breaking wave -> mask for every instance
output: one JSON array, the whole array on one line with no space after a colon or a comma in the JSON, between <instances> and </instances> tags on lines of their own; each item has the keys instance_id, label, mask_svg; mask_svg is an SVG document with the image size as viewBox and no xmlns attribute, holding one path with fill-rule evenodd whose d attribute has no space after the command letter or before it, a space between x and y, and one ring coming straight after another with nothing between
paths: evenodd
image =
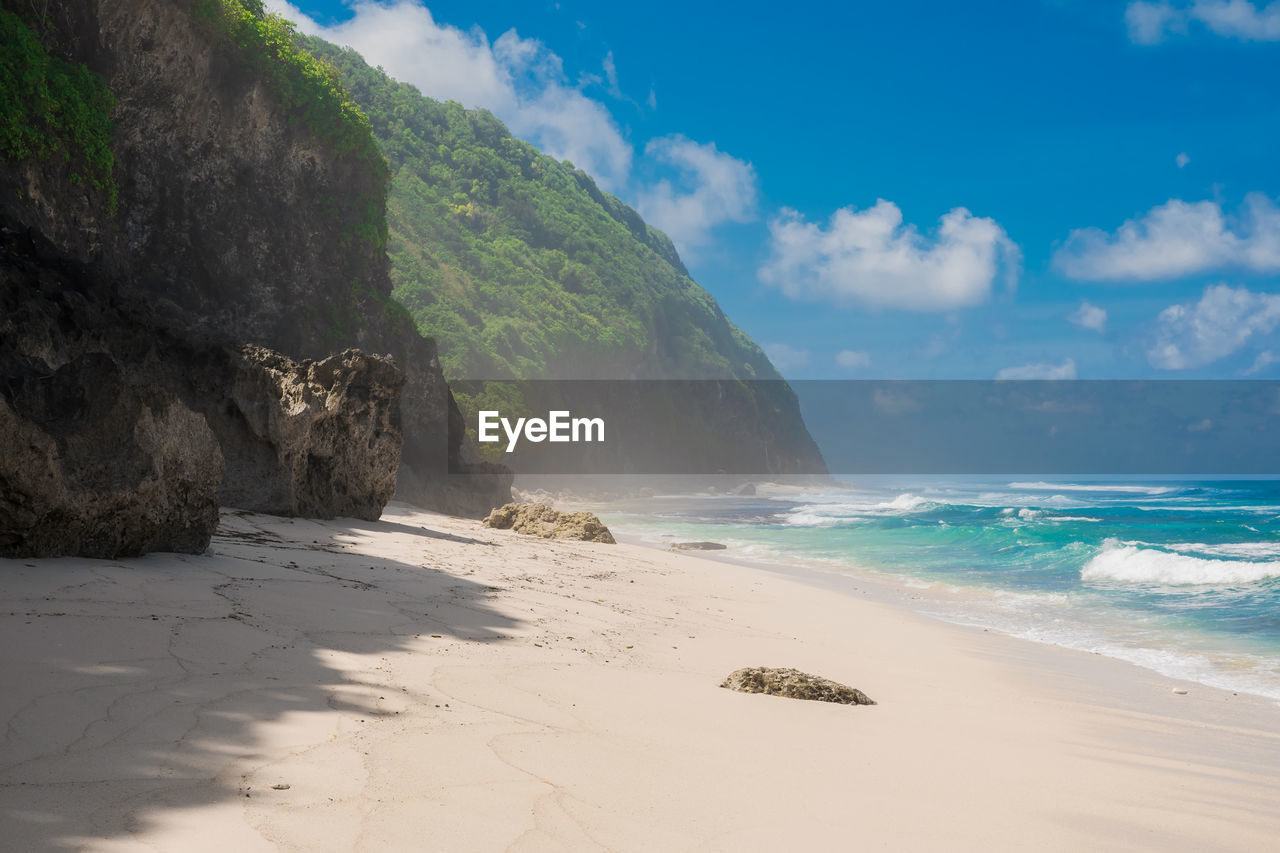
<instances>
[{"instance_id":1,"label":"breaking wave","mask_svg":"<svg viewBox=\"0 0 1280 853\"><path fill-rule=\"evenodd\" d=\"M1280 561L1251 561L1207 558L1108 539L1100 551L1083 566L1080 577L1084 580L1118 581L1128 583L1181 585L1223 585L1251 583L1274 577L1280 577Z\"/></svg>"}]
</instances>

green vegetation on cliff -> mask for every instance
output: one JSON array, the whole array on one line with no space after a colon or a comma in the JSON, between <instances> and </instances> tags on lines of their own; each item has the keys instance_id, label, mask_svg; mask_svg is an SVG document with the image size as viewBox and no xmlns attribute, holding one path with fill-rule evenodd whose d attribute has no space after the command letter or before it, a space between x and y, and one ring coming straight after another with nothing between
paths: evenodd
<instances>
[{"instance_id":1,"label":"green vegetation on cliff","mask_svg":"<svg viewBox=\"0 0 1280 853\"><path fill-rule=\"evenodd\" d=\"M62 163L68 170L72 184L86 184L106 193L108 212L114 212L117 194L114 172L115 164L111 149L112 126L110 118L115 102L104 81L83 64L68 62L49 53L36 33L16 14L0 9L0 159L12 162L33 161Z\"/></svg>"},{"instance_id":2,"label":"green vegetation on cliff","mask_svg":"<svg viewBox=\"0 0 1280 853\"><path fill-rule=\"evenodd\" d=\"M343 217L343 208L355 204L359 215L348 236L383 248L387 237L385 215L387 166L373 137L370 120L344 89L336 68L304 49L292 24L279 15L265 12L261 0L195 0L194 11L197 19L209 22L224 42L232 46L242 63L266 84L279 99L285 114L305 127L337 155L354 158L365 171L377 178L376 186L362 198L334 200L334 216Z\"/></svg>"},{"instance_id":3,"label":"green vegetation on cliff","mask_svg":"<svg viewBox=\"0 0 1280 853\"><path fill-rule=\"evenodd\" d=\"M424 333L437 337L445 373L451 378L644 377L779 378L760 349L727 319L712 297L689 278L668 237L651 228L630 208L597 188L589 176L513 137L491 113L434 101L366 64L358 54L312 38L302 42L309 52L336 66L348 91L366 113L393 173L387 217L394 292Z\"/></svg>"}]
</instances>

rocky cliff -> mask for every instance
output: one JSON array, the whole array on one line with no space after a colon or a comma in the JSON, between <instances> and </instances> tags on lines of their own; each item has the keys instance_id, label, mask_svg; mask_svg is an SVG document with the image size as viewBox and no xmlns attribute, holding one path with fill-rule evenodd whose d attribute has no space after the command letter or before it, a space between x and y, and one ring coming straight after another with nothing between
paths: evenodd
<instances>
[{"instance_id":1,"label":"rocky cliff","mask_svg":"<svg viewBox=\"0 0 1280 853\"><path fill-rule=\"evenodd\" d=\"M193 331L181 324L183 314L166 313L93 267L68 260L46 241L0 229L0 443L7 451L0 460L0 554L78 554L109 557L159 550L201 551L216 525L219 504L286 515L376 519L393 493L402 439L399 398L404 376L389 359L349 350L320 361L295 361L271 350Z\"/></svg>"},{"instance_id":2,"label":"rocky cliff","mask_svg":"<svg viewBox=\"0 0 1280 853\"><path fill-rule=\"evenodd\" d=\"M52 370L86 347L66 318L122 308L116 319L134 330L94 339L131 373L182 357L217 361L208 381L230 395L225 411L251 409L226 378L255 362L259 399L289 396L262 373L291 374L294 391L319 402L332 386L312 381L316 365L305 364L351 347L390 355L400 375L357 387L403 385L397 418L405 436L398 481L400 496L425 506L479 514L508 498L510 475L497 468L483 476L447 477L449 462L464 466L460 441L449 442L448 423L457 411L439 368L435 347L390 297L383 216L387 174L363 117L323 67L293 47L292 35L251 0L103 0L40 6L5 0L0 6L21 18L48 54L48 83L29 92L5 81L38 137L65 141L38 149L0 139L0 228L29 237L37 252L14 250L32 265L24 281L38 281L41 269L76 266L76 311L23 336ZM224 498L274 503L281 512L314 511L296 484L318 472L285 459L277 473L292 485L252 483L241 472L243 442L228 460ZM99 124L88 120L69 125L59 104L91 104L86 91L109 113L105 174ZM270 347L286 361L272 365L237 354L246 343ZM368 489L346 509L367 517L386 484ZM90 79L59 101L63 79L80 80L78 68L103 84L99 93ZM149 343L157 328L174 345L157 349ZM210 424L226 445L226 420L215 415ZM338 499L333 489L320 503L331 510ZM382 370L366 361L362 375Z\"/></svg>"},{"instance_id":3,"label":"rocky cliff","mask_svg":"<svg viewBox=\"0 0 1280 853\"><path fill-rule=\"evenodd\" d=\"M218 487L224 474L220 449L205 419L163 390L133 385L117 361L104 352L78 356L55 370L39 359L22 366L6 364L6 387L0 397L0 506L0 557L77 555L112 558L160 550L199 552L206 548L218 520Z\"/></svg>"}]
</instances>

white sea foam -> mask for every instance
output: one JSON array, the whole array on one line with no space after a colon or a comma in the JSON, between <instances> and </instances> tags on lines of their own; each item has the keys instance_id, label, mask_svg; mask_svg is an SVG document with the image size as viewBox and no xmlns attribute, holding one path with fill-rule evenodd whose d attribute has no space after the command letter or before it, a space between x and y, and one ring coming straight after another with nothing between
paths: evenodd
<instances>
[{"instance_id":1,"label":"white sea foam","mask_svg":"<svg viewBox=\"0 0 1280 853\"><path fill-rule=\"evenodd\" d=\"M958 608L942 599L932 599L939 609L927 608L922 611L944 620L972 626L994 627L1011 635L1041 643L1086 651L1128 662L1170 677L1192 681L1225 690L1251 693L1280 701L1280 671L1274 658L1237 651L1178 648L1178 640L1152 626L1065 618L1073 597L1059 594L996 591L986 606L968 590L964 603Z\"/></svg>"},{"instance_id":2,"label":"white sea foam","mask_svg":"<svg viewBox=\"0 0 1280 853\"><path fill-rule=\"evenodd\" d=\"M792 526L811 527L828 527L847 522L854 522L871 517L904 515L937 505L932 501L916 494L904 493L888 501L868 500L864 502L847 501L842 503L830 503L805 506L788 512L785 516L786 523Z\"/></svg>"},{"instance_id":3,"label":"white sea foam","mask_svg":"<svg viewBox=\"0 0 1280 853\"><path fill-rule=\"evenodd\" d=\"M1187 512L1212 513L1219 514L1227 513L1240 514L1246 513L1258 515L1268 515L1280 511L1280 506L1274 505L1263 506L1220 504L1195 505L1189 504L1178 504L1175 508L1167 505L1152 505L1132 504L1128 507L1139 511L1168 512L1171 508L1180 513ZM1274 517L1280 520L1280 515Z\"/></svg>"},{"instance_id":4,"label":"white sea foam","mask_svg":"<svg viewBox=\"0 0 1280 853\"><path fill-rule=\"evenodd\" d=\"M977 494L971 499L957 502L980 506L994 506L1011 505L1015 507L1023 505L1045 506L1059 509L1085 507L1092 504L1089 502L1059 494L1044 496L1038 495L1002 492L983 492Z\"/></svg>"},{"instance_id":5,"label":"white sea foam","mask_svg":"<svg viewBox=\"0 0 1280 853\"><path fill-rule=\"evenodd\" d=\"M1001 508L1001 515L1008 519L1015 516L1019 519L1025 521L1035 521L1059 523L1098 523L1103 519L1093 517L1076 515L1062 515L1054 514L1050 511L1041 509L1019 508Z\"/></svg>"},{"instance_id":6,"label":"white sea foam","mask_svg":"<svg viewBox=\"0 0 1280 853\"><path fill-rule=\"evenodd\" d=\"M792 510L783 517L785 524L796 527L833 527L840 523L855 520L850 518L830 515L813 509Z\"/></svg>"},{"instance_id":7,"label":"white sea foam","mask_svg":"<svg viewBox=\"0 0 1280 853\"><path fill-rule=\"evenodd\" d=\"M1100 636L1091 637L1086 631L1059 631L1049 628L1022 632L1014 634L1034 641L1087 651L1134 664L1168 677L1195 682L1221 690L1250 693L1280 702L1280 686L1277 682L1274 660L1263 656L1243 654L1206 654L1177 649L1127 645L1109 641Z\"/></svg>"},{"instance_id":8,"label":"white sea foam","mask_svg":"<svg viewBox=\"0 0 1280 853\"><path fill-rule=\"evenodd\" d=\"M1092 484L1074 484L1039 482L1014 482L1008 484L1008 488L1024 490L1114 493L1152 495L1165 494L1177 490L1173 487L1130 485L1119 485L1102 483Z\"/></svg>"},{"instance_id":9,"label":"white sea foam","mask_svg":"<svg viewBox=\"0 0 1280 853\"><path fill-rule=\"evenodd\" d=\"M904 493L890 501L876 504L874 508L878 509L891 510L912 511L930 502L928 499L911 493Z\"/></svg>"},{"instance_id":10,"label":"white sea foam","mask_svg":"<svg viewBox=\"0 0 1280 853\"><path fill-rule=\"evenodd\" d=\"M1244 543L1224 543L1218 544L1196 543L1177 543L1159 546L1163 548L1181 553L1191 553L1204 555L1251 559L1263 557L1280 557L1280 542L1246 542Z\"/></svg>"},{"instance_id":11,"label":"white sea foam","mask_svg":"<svg viewBox=\"0 0 1280 853\"><path fill-rule=\"evenodd\" d=\"M1280 562L1269 562L1211 559L1153 548L1139 547L1137 543L1125 543L1109 538L1101 549L1081 570L1082 579L1088 581L1117 581L1129 583L1178 585L1223 585L1256 582L1271 577L1280 577Z\"/></svg>"}]
</instances>

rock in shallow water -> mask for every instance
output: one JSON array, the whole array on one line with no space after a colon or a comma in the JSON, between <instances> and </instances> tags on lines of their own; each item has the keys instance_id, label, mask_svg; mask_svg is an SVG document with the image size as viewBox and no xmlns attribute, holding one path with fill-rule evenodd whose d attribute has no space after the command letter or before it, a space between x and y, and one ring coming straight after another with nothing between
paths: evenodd
<instances>
[{"instance_id":1,"label":"rock in shallow water","mask_svg":"<svg viewBox=\"0 0 1280 853\"><path fill-rule=\"evenodd\" d=\"M751 667L734 671L721 683L720 687L746 693L761 693L799 699L830 702L851 705L873 705L878 704L860 690L823 678L788 668Z\"/></svg>"},{"instance_id":2,"label":"rock in shallow water","mask_svg":"<svg viewBox=\"0 0 1280 853\"><path fill-rule=\"evenodd\" d=\"M673 543L669 546L669 550L724 550L728 547L721 543L706 541L697 541L695 542L681 542Z\"/></svg>"},{"instance_id":3,"label":"rock in shallow water","mask_svg":"<svg viewBox=\"0 0 1280 853\"><path fill-rule=\"evenodd\" d=\"M547 538L576 540L616 544L608 528L602 524L597 516L589 512L563 513L545 504L536 503L532 504L509 503L491 511L482 523L486 526L497 529L510 529L519 533Z\"/></svg>"}]
</instances>

